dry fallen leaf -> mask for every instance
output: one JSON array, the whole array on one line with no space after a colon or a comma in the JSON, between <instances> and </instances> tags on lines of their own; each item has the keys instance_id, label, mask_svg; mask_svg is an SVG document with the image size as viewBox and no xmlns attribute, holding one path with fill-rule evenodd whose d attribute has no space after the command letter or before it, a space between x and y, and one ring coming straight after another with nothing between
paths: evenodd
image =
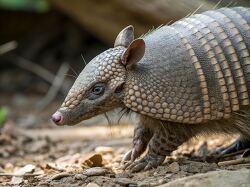
<instances>
[{"instance_id":1,"label":"dry fallen leaf","mask_svg":"<svg viewBox=\"0 0 250 187\"><path fill-rule=\"evenodd\" d=\"M103 166L102 161L103 161L102 156L101 154L95 154L86 159L82 162L82 166L85 168L86 166L91 167L99 167Z\"/></svg>"},{"instance_id":2,"label":"dry fallen leaf","mask_svg":"<svg viewBox=\"0 0 250 187\"><path fill-rule=\"evenodd\" d=\"M16 175L23 175L27 173L31 173L34 172L34 171L36 167L37 166L31 165L33 164L30 164L26 165L23 167L14 172Z\"/></svg>"}]
</instances>

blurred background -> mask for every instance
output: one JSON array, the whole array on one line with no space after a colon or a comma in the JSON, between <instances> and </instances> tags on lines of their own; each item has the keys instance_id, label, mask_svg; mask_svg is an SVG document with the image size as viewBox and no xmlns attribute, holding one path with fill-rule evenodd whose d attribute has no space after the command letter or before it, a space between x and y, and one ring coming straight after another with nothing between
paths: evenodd
<instances>
[{"instance_id":1,"label":"blurred background","mask_svg":"<svg viewBox=\"0 0 250 187\"><path fill-rule=\"evenodd\" d=\"M175 21L191 14L200 12L217 7L230 6L249 6L250 2L247 0L225 0L221 1L215 0L156 0L152 1L148 0L110 0L110 1L98 0L0 0L0 116L0 124L3 125L5 121L10 121L16 126L28 128L50 127L54 127L50 121L50 116L60 105L79 72L84 68L85 64L98 54L108 48L112 47L117 34L126 26L132 24L135 28L135 32L136 38L149 30L164 24L170 24ZM106 123L103 118L98 117L88 123Z\"/></svg>"}]
</instances>

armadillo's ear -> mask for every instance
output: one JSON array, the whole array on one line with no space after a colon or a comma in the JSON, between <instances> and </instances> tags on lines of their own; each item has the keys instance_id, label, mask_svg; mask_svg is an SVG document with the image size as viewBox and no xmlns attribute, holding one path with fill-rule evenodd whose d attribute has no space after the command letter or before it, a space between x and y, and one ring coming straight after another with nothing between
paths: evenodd
<instances>
[{"instance_id":1,"label":"armadillo's ear","mask_svg":"<svg viewBox=\"0 0 250 187\"><path fill-rule=\"evenodd\" d=\"M125 65L126 69L131 69L133 65L140 61L143 56L144 56L145 50L145 43L143 39L137 39L133 41L123 53L121 57L121 60L124 65Z\"/></svg>"},{"instance_id":2,"label":"armadillo's ear","mask_svg":"<svg viewBox=\"0 0 250 187\"><path fill-rule=\"evenodd\" d=\"M115 41L114 46L114 47L121 46L126 47L126 49L129 45L134 39L134 29L132 25L128 26L121 31L118 35Z\"/></svg>"}]
</instances>

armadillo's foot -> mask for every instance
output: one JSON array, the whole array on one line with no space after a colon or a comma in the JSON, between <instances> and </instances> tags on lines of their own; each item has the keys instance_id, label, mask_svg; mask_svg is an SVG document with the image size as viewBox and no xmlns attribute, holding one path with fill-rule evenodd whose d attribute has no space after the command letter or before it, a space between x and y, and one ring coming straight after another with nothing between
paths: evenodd
<instances>
[{"instance_id":1,"label":"armadillo's foot","mask_svg":"<svg viewBox=\"0 0 250 187\"><path fill-rule=\"evenodd\" d=\"M225 147L223 147L219 148L216 152L220 154L227 154L235 152L249 148L250 148L250 142L249 138L248 140L241 137L237 139L233 142L233 143Z\"/></svg>"},{"instance_id":2,"label":"armadillo's foot","mask_svg":"<svg viewBox=\"0 0 250 187\"><path fill-rule=\"evenodd\" d=\"M128 162L124 167L124 169L129 170L132 172L138 172L143 170L147 170L151 169L156 168L164 162L165 158L165 156L158 155L154 153L147 153L143 158L137 161L133 162Z\"/></svg>"},{"instance_id":3,"label":"armadillo's foot","mask_svg":"<svg viewBox=\"0 0 250 187\"><path fill-rule=\"evenodd\" d=\"M142 146L139 146L139 149L135 147L134 147L129 151L125 154L122 160L123 163L130 162L132 162L141 155L141 151L142 153L143 151L142 152L140 147Z\"/></svg>"},{"instance_id":4,"label":"armadillo's foot","mask_svg":"<svg viewBox=\"0 0 250 187\"><path fill-rule=\"evenodd\" d=\"M129 151L127 152L123 158L123 162L128 162L128 161L132 162L137 158L146 150L148 143L151 138L153 133L152 133L150 129L144 127L145 126L139 126L135 128L134 133L133 144L133 148Z\"/></svg>"},{"instance_id":5,"label":"armadillo's foot","mask_svg":"<svg viewBox=\"0 0 250 187\"><path fill-rule=\"evenodd\" d=\"M139 139L135 141L133 141L134 143L133 148L125 154L122 161L123 161L123 163L130 161L132 162L137 158L144 152L146 148L148 143L143 142Z\"/></svg>"}]
</instances>

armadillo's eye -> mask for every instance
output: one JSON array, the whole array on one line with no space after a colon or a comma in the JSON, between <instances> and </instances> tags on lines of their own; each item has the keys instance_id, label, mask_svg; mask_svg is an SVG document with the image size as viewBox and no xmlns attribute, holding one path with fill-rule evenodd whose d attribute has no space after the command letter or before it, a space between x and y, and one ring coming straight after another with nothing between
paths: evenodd
<instances>
[{"instance_id":1,"label":"armadillo's eye","mask_svg":"<svg viewBox=\"0 0 250 187\"><path fill-rule=\"evenodd\" d=\"M102 96L105 90L105 85L102 83L97 83L97 84L93 86L90 92L89 99L93 100L98 98L98 97Z\"/></svg>"},{"instance_id":2,"label":"armadillo's eye","mask_svg":"<svg viewBox=\"0 0 250 187\"><path fill-rule=\"evenodd\" d=\"M104 91L105 90L103 86L99 85L97 85L92 88L92 93L96 95L101 95Z\"/></svg>"}]
</instances>

